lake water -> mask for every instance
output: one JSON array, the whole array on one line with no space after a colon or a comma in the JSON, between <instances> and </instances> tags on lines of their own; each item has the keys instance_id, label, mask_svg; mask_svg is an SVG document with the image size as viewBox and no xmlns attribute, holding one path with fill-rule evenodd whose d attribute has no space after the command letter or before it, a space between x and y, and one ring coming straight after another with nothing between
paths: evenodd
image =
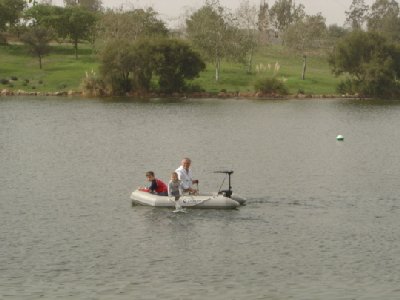
<instances>
[{"instance_id":1,"label":"lake water","mask_svg":"<svg viewBox=\"0 0 400 300\"><path fill-rule=\"evenodd\" d=\"M400 102L363 100L290 100L268 101L232 100L158 100L146 101L57 98L2 98L0 106L0 299L308 299L399 299L400 292ZM132 206L129 197L132 190L146 184L144 173L153 169L159 178L167 181L171 171L178 167L182 157L192 157L194 176L200 180L199 189L205 192L217 191L223 182L223 176L212 172L221 169L233 169L232 185L235 192L248 198L248 205L235 210L190 210L179 215L168 209ZM343 143L336 140L337 134L345 135Z\"/></svg>"}]
</instances>

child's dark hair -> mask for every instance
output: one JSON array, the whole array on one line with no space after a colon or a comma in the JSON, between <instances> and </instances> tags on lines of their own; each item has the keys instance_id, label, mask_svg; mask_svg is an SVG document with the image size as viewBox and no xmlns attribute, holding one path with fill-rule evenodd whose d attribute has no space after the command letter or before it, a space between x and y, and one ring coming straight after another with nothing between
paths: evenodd
<instances>
[{"instance_id":1,"label":"child's dark hair","mask_svg":"<svg viewBox=\"0 0 400 300\"><path fill-rule=\"evenodd\" d=\"M149 171L147 172L146 173L146 177L151 177L149 176L153 177L155 176L155 175L153 171Z\"/></svg>"}]
</instances>

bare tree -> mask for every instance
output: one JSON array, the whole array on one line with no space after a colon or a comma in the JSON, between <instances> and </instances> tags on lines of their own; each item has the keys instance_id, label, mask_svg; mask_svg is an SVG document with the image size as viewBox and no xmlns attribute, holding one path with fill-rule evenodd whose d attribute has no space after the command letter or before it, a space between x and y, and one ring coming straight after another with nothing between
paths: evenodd
<instances>
[{"instance_id":1,"label":"bare tree","mask_svg":"<svg viewBox=\"0 0 400 300\"><path fill-rule=\"evenodd\" d=\"M358 30L362 29L367 19L368 15L369 8L368 5L366 5L364 0L352 0L349 11L346 11L346 24L350 25L350 27L354 30Z\"/></svg>"},{"instance_id":2,"label":"bare tree","mask_svg":"<svg viewBox=\"0 0 400 300\"><path fill-rule=\"evenodd\" d=\"M273 6L271 7L270 12L273 22L273 24L278 31L283 33L290 25L301 19L305 17L305 9L304 5L300 4L296 6L295 2L292 0L276 0Z\"/></svg>"},{"instance_id":3,"label":"bare tree","mask_svg":"<svg viewBox=\"0 0 400 300\"><path fill-rule=\"evenodd\" d=\"M368 30L379 32L391 41L398 42L400 41L400 8L398 3L394 0L376 0L371 7L371 12L368 18Z\"/></svg>"},{"instance_id":4,"label":"bare tree","mask_svg":"<svg viewBox=\"0 0 400 300\"><path fill-rule=\"evenodd\" d=\"M237 18L239 27L242 32L242 39L248 54L247 65L247 73L252 73L252 67L253 55L255 50L258 45L259 37L259 11L255 5L251 5L249 0L243 0L240 5L236 13Z\"/></svg>"},{"instance_id":5,"label":"bare tree","mask_svg":"<svg viewBox=\"0 0 400 300\"><path fill-rule=\"evenodd\" d=\"M49 42L53 39L53 31L44 27L35 26L30 28L29 28L27 32L21 36L21 40L29 47L31 54L37 57L39 61L39 68L42 69L42 58L50 52Z\"/></svg>"},{"instance_id":6,"label":"bare tree","mask_svg":"<svg viewBox=\"0 0 400 300\"><path fill-rule=\"evenodd\" d=\"M311 16L307 16L303 19L289 26L285 34L285 39L289 47L297 51L303 55L303 63L302 80L304 80L307 66L307 55L310 50L317 49L321 47L324 36L326 33L326 25L325 18L320 14Z\"/></svg>"},{"instance_id":7,"label":"bare tree","mask_svg":"<svg viewBox=\"0 0 400 300\"><path fill-rule=\"evenodd\" d=\"M268 3L265 2L265 0L262 0L260 4L259 10L258 13L258 20L257 24L260 34L259 39L260 37L260 43L261 43L265 44L269 42L269 33L271 29L271 22L270 9Z\"/></svg>"},{"instance_id":8,"label":"bare tree","mask_svg":"<svg viewBox=\"0 0 400 300\"><path fill-rule=\"evenodd\" d=\"M214 0L215 1L206 1L205 5L191 15L186 21L188 37L196 48L202 53L206 60L213 63L215 66L215 80L218 81L220 72L221 63L223 59L243 60L247 51L243 41L241 33L232 15L228 14L222 6L220 6L219 2Z\"/></svg>"}]
</instances>

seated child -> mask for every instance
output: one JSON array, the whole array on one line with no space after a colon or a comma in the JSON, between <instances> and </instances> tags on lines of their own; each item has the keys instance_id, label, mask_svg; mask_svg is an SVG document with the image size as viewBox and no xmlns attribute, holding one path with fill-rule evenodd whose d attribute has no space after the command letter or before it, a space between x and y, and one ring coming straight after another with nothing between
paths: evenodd
<instances>
[{"instance_id":1,"label":"seated child","mask_svg":"<svg viewBox=\"0 0 400 300\"><path fill-rule=\"evenodd\" d=\"M167 196L168 194L168 190L167 186L164 182L159 179L155 178L155 175L153 171L149 171L147 172L146 173L146 177L149 182L151 182L151 185L147 188L140 188L139 190L141 191L148 192L162 196Z\"/></svg>"},{"instance_id":2,"label":"seated child","mask_svg":"<svg viewBox=\"0 0 400 300\"><path fill-rule=\"evenodd\" d=\"M176 172L172 172L171 175L171 180L169 181L168 188L168 196L173 196L175 197L175 201L178 201L183 192L183 189L181 181L178 179L178 175Z\"/></svg>"}]
</instances>

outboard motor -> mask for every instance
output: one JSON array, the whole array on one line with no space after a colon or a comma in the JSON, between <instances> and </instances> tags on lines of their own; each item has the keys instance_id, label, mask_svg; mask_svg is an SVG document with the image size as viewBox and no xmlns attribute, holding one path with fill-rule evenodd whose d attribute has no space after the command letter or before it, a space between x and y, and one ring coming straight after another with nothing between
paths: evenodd
<instances>
[{"instance_id":1,"label":"outboard motor","mask_svg":"<svg viewBox=\"0 0 400 300\"><path fill-rule=\"evenodd\" d=\"M221 190L221 188L218 192L218 194L221 194L225 196L226 197L231 198L233 192L232 191L231 180L231 176L234 172L231 170L227 171L216 171L213 173L220 173L228 175L228 190ZM222 186L224 182L224 180L221 185L222 188ZM224 179L225 181L225 178Z\"/></svg>"}]
</instances>

